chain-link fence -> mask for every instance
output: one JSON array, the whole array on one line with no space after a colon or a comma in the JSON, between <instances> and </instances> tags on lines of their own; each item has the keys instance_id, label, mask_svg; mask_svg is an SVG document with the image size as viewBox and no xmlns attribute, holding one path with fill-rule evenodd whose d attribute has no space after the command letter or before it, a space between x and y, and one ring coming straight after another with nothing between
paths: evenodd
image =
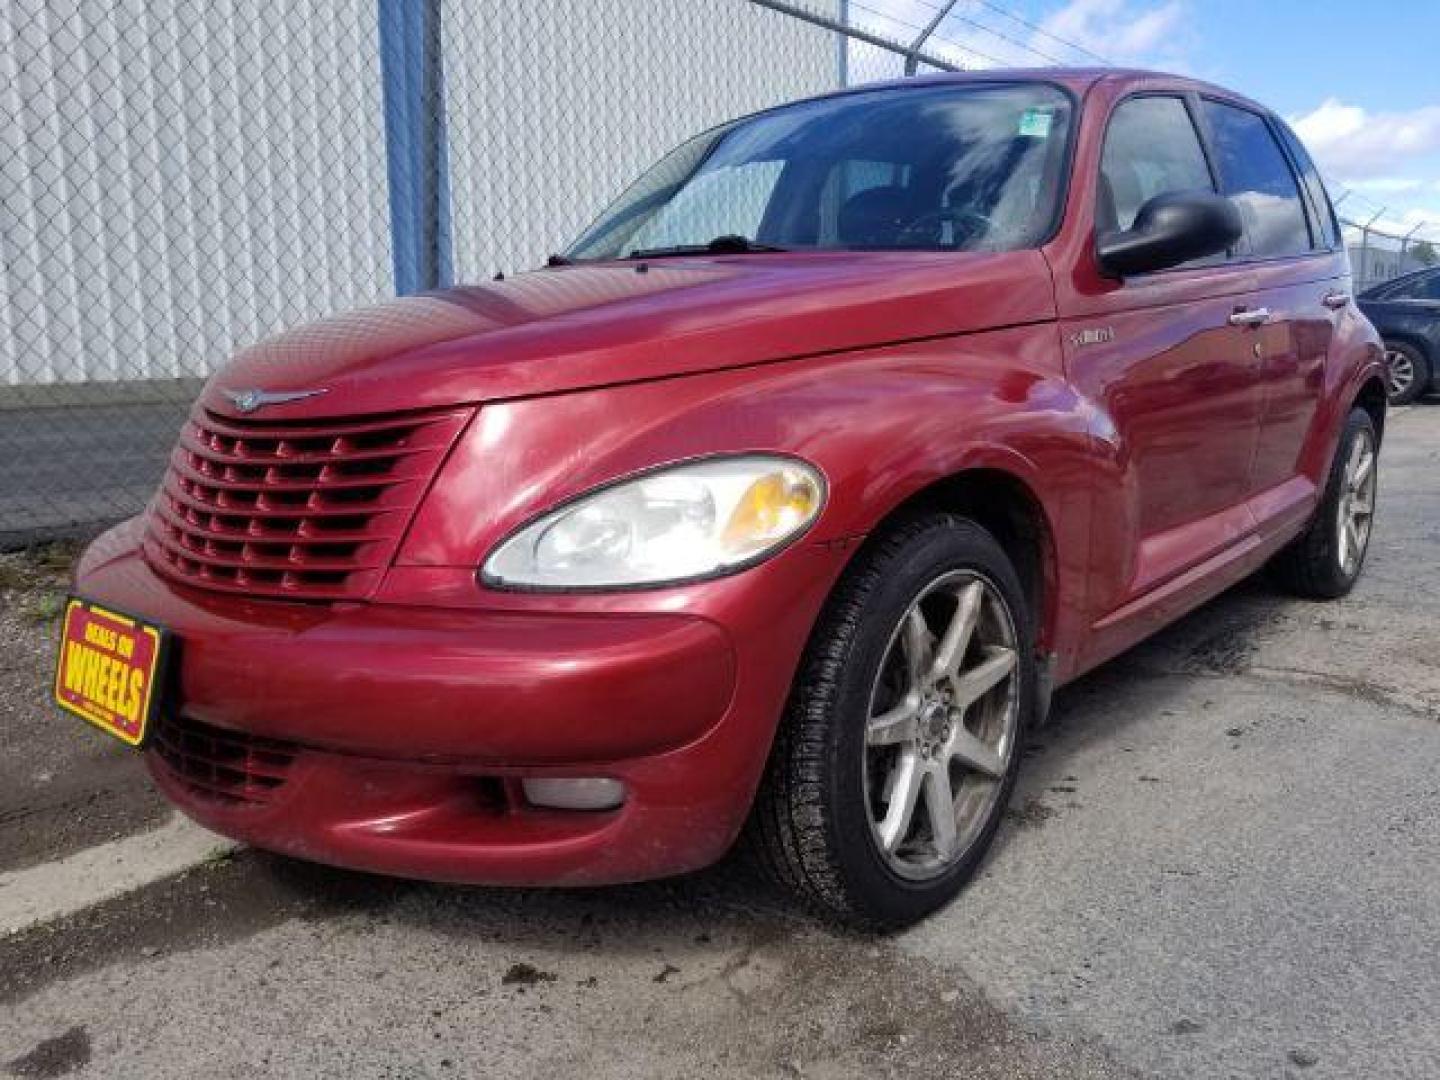
<instances>
[{"instance_id":1,"label":"chain-link fence","mask_svg":"<svg viewBox=\"0 0 1440 1080\"><path fill-rule=\"evenodd\" d=\"M729 117L838 85L837 38L821 27L742 0L316 0L285 5L248 0L9 0L0 9L0 453L0 545L93 528L141 509L157 482L180 423L203 380L239 348L301 321L394 295L535 266L574 236L638 171L687 136ZM834 0L809 5L825 18L837 14Z\"/></svg>"},{"instance_id":2,"label":"chain-link fence","mask_svg":"<svg viewBox=\"0 0 1440 1080\"><path fill-rule=\"evenodd\" d=\"M243 345L320 315L393 296L533 267L567 243L636 174L685 137L725 119L788 99L917 71L1006 64L1103 63L1105 59L1027 19L1006 0L912 0L396 0L8 0L0 9L0 417L0 546L97 527L141 509L159 478L181 420L203 381ZM1389 242L1371 228L1351 255L1366 282L1392 276L1416 251L1404 247L1393 261Z\"/></svg>"},{"instance_id":3,"label":"chain-link fence","mask_svg":"<svg viewBox=\"0 0 1440 1080\"><path fill-rule=\"evenodd\" d=\"M1392 232L1376 227L1376 216L1364 221L1342 215L1342 224L1357 291L1362 291L1402 275L1440 263L1440 227L1432 227L1423 222L1404 233Z\"/></svg>"}]
</instances>

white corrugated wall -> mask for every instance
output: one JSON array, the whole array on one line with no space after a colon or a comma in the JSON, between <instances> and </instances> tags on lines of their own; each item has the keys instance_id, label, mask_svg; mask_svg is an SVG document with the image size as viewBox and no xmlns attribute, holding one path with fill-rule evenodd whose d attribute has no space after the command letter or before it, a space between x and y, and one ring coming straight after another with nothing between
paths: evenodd
<instances>
[{"instance_id":1,"label":"white corrugated wall","mask_svg":"<svg viewBox=\"0 0 1440 1080\"><path fill-rule=\"evenodd\" d=\"M641 171L685 138L724 120L791 99L835 89L838 76L835 36L814 26L738 0L442 0L450 154L455 274L460 281L533 266L571 239ZM811 3L809 9L831 15L834 2Z\"/></svg>"},{"instance_id":2,"label":"white corrugated wall","mask_svg":"<svg viewBox=\"0 0 1440 1080\"><path fill-rule=\"evenodd\" d=\"M238 346L294 322L385 295L391 290L385 150L375 0L325 0L311 5L247 0L4 0L0 16L0 384L147 379L206 374Z\"/></svg>"},{"instance_id":3,"label":"white corrugated wall","mask_svg":"<svg viewBox=\"0 0 1440 1080\"><path fill-rule=\"evenodd\" d=\"M238 347L288 325L393 293L377 0L4 0L0 16L0 386L205 376ZM575 235L640 170L688 135L731 116L835 86L836 53L833 35L739 0L441 0L455 276L461 281L533 265Z\"/></svg>"}]
</instances>

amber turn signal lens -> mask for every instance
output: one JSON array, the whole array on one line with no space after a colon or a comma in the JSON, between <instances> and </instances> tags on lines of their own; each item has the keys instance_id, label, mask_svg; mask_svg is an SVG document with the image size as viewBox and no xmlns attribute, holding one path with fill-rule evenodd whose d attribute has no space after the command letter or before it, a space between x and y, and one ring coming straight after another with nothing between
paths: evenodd
<instances>
[{"instance_id":1,"label":"amber turn signal lens","mask_svg":"<svg viewBox=\"0 0 1440 1080\"><path fill-rule=\"evenodd\" d=\"M777 471L756 479L739 499L723 531L722 544L728 552L742 555L768 546L778 538L786 536L811 519L818 505L819 493L817 485L807 473L783 467Z\"/></svg>"}]
</instances>

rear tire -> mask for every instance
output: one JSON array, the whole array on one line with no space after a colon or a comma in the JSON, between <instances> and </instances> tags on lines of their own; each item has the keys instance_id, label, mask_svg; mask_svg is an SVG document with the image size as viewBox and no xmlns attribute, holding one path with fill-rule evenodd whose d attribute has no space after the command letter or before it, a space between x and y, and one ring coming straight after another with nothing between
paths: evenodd
<instances>
[{"instance_id":1,"label":"rear tire","mask_svg":"<svg viewBox=\"0 0 1440 1080\"><path fill-rule=\"evenodd\" d=\"M764 871L797 895L838 921L873 928L904 927L952 900L979 866L1002 818L1018 772L1020 749L1033 712L1036 677L1030 616L1016 571L993 537L970 520L941 513L904 523L871 543L837 587L814 629L747 828L746 842Z\"/></svg>"},{"instance_id":2,"label":"rear tire","mask_svg":"<svg viewBox=\"0 0 1440 1080\"><path fill-rule=\"evenodd\" d=\"M1348 594L1361 574L1372 530L1373 516L1378 486L1378 444L1374 424L1367 412L1357 407L1351 411L1337 448L1317 513L1305 532L1274 558L1270 569L1280 584L1300 596L1318 599L1334 599Z\"/></svg>"},{"instance_id":3,"label":"rear tire","mask_svg":"<svg viewBox=\"0 0 1440 1080\"><path fill-rule=\"evenodd\" d=\"M1390 406L1401 406L1411 404L1427 391L1432 376L1428 360L1422 351L1410 343L1395 341L1384 341L1387 396Z\"/></svg>"}]
</instances>

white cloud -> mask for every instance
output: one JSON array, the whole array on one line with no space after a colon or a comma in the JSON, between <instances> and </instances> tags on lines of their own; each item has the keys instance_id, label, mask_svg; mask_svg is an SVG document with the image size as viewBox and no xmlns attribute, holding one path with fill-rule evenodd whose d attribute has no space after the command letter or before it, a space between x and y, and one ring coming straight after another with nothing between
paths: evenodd
<instances>
[{"instance_id":1,"label":"white cloud","mask_svg":"<svg viewBox=\"0 0 1440 1080\"><path fill-rule=\"evenodd\" d=\"M1380 212L1380 208L1368 208L1347 214L1348 206L1342 202L1338 210L1347 224L1346 233L1358 239L1361 224L1373 222L1370 226L1374 232L1393 239L1408 236L1413 240L1427 240L1433 243L1440 243L1440 207L1415 206L1404 210L1397 209ZM1377 219L1372 216L1377 212L1381 213Z\"/></svg>"},{"instance_id":2,"label":"white cloud","mask_svg":"<svg viewBox=\"0 0 1440 1080\"><path fill-rule=\"evenodd\" d=\"M1181 66L1183 42L1189 27L1186 8L1182 0L1171 0L1158 4L1133 3L1129 0L1070 0L1065 6L1042 21L1041 25L1047 33L1075 43L1115 63L1149 66Z\"/></svg>"},{"instance_id":3,"label":"white cloud","mask_svg":"<svg viewBox=\"0 0 1440 1080\"><path fill-rule=\"evenodd\" d=\"M1324 172L1346 181L1393 177L1408 161L1440 151L1440 105L1425 106L1404 112L1371 112L1330 97L1311 113L1291 119L1294 127Z\"/></svg>"},{"instance_id":4,"label":"white cloud","mask_svg":"<svg viewBox=\"0 0 1440 1080\"><path fill-rule=\"evenodd\" d=\"M1375 227L1382 231L1398 236L1413 234L1416 239L1425 238L1433 241L1440 237L1440 208L1413 207L1401 213L1384 215Z\"/></svg>"},{"instance_id":5,"label":"white cloud","mask_svg":"<svg viewBox=\"0 0 1440 1080\"><path fill-rule=\"evenodd\" d=\"M1415 177L1393 176L1378 176L1352 179L1348 186L1362 190L1387 193L1407 193L1419 190L1426 186L1425 180ZM1440 188L1440 182L1435 185Z\"/></svg>"}]
</instances>

